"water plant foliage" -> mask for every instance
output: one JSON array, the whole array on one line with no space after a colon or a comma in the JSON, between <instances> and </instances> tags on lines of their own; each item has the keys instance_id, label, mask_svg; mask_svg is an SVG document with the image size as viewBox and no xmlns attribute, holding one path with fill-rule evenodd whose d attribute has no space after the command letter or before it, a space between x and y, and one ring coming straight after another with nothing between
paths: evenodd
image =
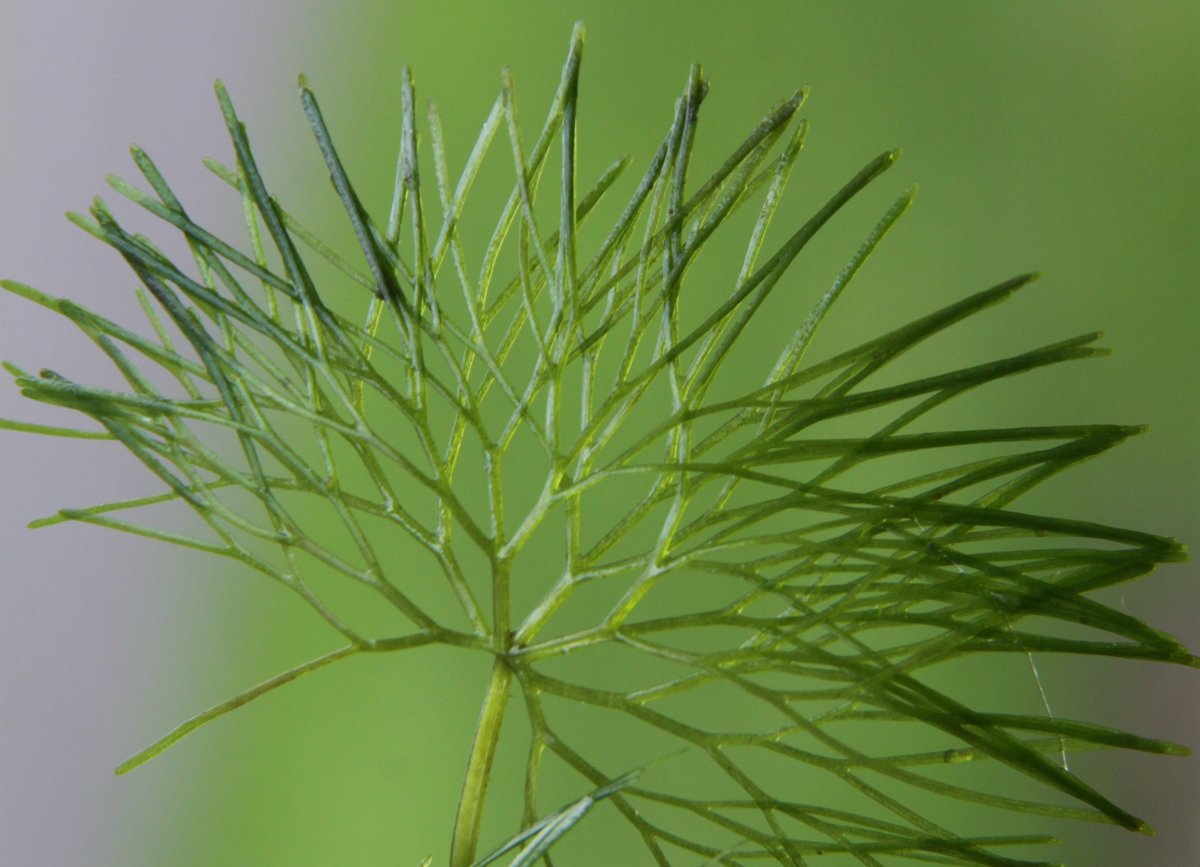
<instances>
[{"instance_id":1,"label":"water plant foliage","mask_svg":"<svg viewBox=\"0 0 1200 867\"><path fill-rule=\"evenodd\" d=\"M147 153L132 149L147 189L110 177L112 188L181 232L193 261L176 263L147 238L126 230L103 201L70 219L120 253L137 277L149 338L68 300L7 280L4 288L68 317L113 361L129 388L116 391L6 364L25 397L79 411L101 425L97 432L4 422L9 429L118 440L166 487L141 499L63 510L33 527L77 520L209 552L261 573L303 598L341 639L340 646L196 716L116 769L130 771L207 722L307 673L352 656L447 644L493 660L451 838L451 867L473 864L503 718L523 714L530 733L525 786L491 795L524 801L521 833L482 860L530 864L598 803L612 804L657 864L1019 864L1044 835L962 836L946 825L938 802L1146 829L1145 823L1068 769L1069 752L1115 748L1184 755L1185 748L1082 721L978 710L933 684L937 666L1053 652L1195 664L1173 638L1088 596L1185 556L1178 542L1147 533L1020 511L1017 499L1051 476L1108 450L1142 429L1105 424L941 430L934 410L998 379L1101 354L1095 333L915 379L893 373L907 351L1022 291L1037 275L1013 277L853 348L815 359L807 352L819 325L914 197L910 188L883 215L814 307L796 320L794 334L749 389L720 378L762 357L746 347L747 328L772 292L783 292L808 241L898 158L890 151L870 161L803 224L771 247L768 232L805 139L801 91L777 104L709 177L690 162L709 84L693 67L660 146L638 178L621 159L594 181L576 178L576 128L583 30L577 28L549 113L532 143L522 132L509 74L457 178L451 174L436 108L419 124L411 75L402 77L402 128L390 212L373 217L350 179L310 85L301 78L300 99L361 255L347 260L304 228L271 193L225 88L216 88L236 159L207 166L241 198L248 236L240 247L196 224ZM365 634L305 579L316 568L363 586L408 625L394 634ZM466 250L459 225L485 157L507 163L513 182L486 247ZM741 265L720 297L689 290L700 254L738 212L752 224ZM186 536L126 519L128 509L182 501L208 529ZM537 798L547 758L577 773L583 799L547 813ZM686 753L639 774L646 755L631 749L623 766L606 721L619 718L647 734L651 751ZM331 304L312 265L320 257L358 286L355 317ZM632 190L599 244L583 249L579 228L617 188ZM1015 796L990 775L954 777L981 762L1007 767L1043 797ZM556 722L562 707L589 709L596 721L583 741ZM380 542L398 534L424 552L425 563L380 554ZM421 602L435 577L456 614L436 617ZM432 165L418 165L420 125L432 146ZM538 543L558 558L527 556ZM586 587L592 607L571 607Z\"/></svg>"}]
</instances>

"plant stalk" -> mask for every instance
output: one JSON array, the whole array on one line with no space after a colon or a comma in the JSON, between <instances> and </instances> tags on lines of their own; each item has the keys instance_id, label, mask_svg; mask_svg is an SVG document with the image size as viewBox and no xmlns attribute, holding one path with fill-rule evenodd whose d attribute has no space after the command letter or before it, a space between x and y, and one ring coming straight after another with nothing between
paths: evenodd
<instances>
[{"instance_id":1,"label":"plant stalk","mask_svg":"<svg viewBox=\"0 0 1200 867\"><path fill-rule=\"evenodd\" d=\"M469 867L474 861L486 792L511 685L512 671L504 659L498 657L495 661L482 708L473 743L452 837L450 867Z\"/></svg>"}]
</instances>

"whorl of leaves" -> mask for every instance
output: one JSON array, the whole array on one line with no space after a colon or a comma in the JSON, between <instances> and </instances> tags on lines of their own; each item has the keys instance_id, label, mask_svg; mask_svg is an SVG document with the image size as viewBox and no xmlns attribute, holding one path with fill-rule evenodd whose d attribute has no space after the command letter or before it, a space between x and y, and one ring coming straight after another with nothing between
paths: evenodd
<instances>
[{"instance_id":1,"label":"whorl of leaves","mask_svg":"<svg viewBox=\"0 0 1200 867\"><path fill-rule=\"evenodd\" d=\"M718 373L746 360L745 328L823 224L896 161L896 152L874 158L769 256L760 252L805 135L800 92L775 106L728 159L690 195L691 154L707 83L694 67L665 137L617 220L590 256L578 249L578 230L629 165L618 160L582 196L576 190L576 116L582 33L577 30L549 115L532 147L523 142L509 75L456 182L450 178L436 109L427 114L434 170L419 175L415 96L406 70L396 183L387 221L374 220L351 184L310 86L301 78L300 98L363 258L352 264L313 236L270 194L224 87L216 89L237 157L233 166L207 165L242 197L249 253L197 226L145 152L132 150L152 193L111 177L113 188L181 231L195 260L191 271L123 227L102 200L72 220L121 253L141 282L139 296L156 338L143 337L79 305L6 280L4 287L71 318L111 359L130 386L120 393L9 365L24 396L84 412L106 434L4 422L9 428L119 440L168 490L136 500L63 511L34 525L80 520L233 558L301 595L347 643L197 716L117 769L123 774L210 720L320 666L351 656L447 643L495 658L455 829L452 865L471 864L498 732L510 692L520 693L531 731L522 834L496 852L532 862L600 797L612 802L658 863L809 864L820 854L873 866L902 859L944 864L1024 865L994 850L1048 841L1049 837L960 837L930 817L935 795L1011 811L1146 827L1065 767L1067 752L1113 747L1182 755L1184 748L1065 718L982 713L929 685L925 670L964 655L1064 653L1195 663L1174 639L1086 595L1184 558L1179 544L1150 534L1014 511L1012 502L1048 477L1119 444L1139 429L1105 425L911 431L953 397L1004 377L1099 354L1093 333L967 368L889 385L877 383L892 362L926 339L1008 298L1036 275L1015 277L850 350L813 362L805 353L821 320L913 198L907 190L882 218L752 391L716 397ZM599 744L611 756L604 714L623 715L708 762L708 786L648 786L614 768L588 757ZM758 209L741 268L720 304L699 309L686 279L706 241L741 208ZM303 573L318 564L374 591L412 625L400 636L362 635L312 590ZM464 251L457 225L485 154L498 148L517 178L486 249ZM996 761L1076 803L1028 801L929 772L931 765ZM537 796L546 751L579 773L594 795L539 820ZM364 316L354 321L328 307L304 257L315 253L361 285ZM212 531L205 540L120 519L122 509L181 499ZM583 629L555 627L582 584L610 591L608 612ZM438 621L414 600L413 586L439 571L462 616L454 623ZM544 523L561 539L561 575L537 574L520 555ZM597 711L588 742L569 742L553 721L562 703ZM386 560L375 549L390 532L415 540L437 569ZM549 232L534 201L548 164L560 165L556 227ZM613 687L611 667L572 663L604 647L620 653L627 686ZM890 482L854 485L851 470L879 461ZM528 611L511 608L511 588L549 587ZM941 454L937 469L906 477L904 456ZM540 492L526 504L505 495L516 477ZM877 745L913 740L939 748L900 755ZM830 436L827 423L856 418L862 434Z\"/></svg>"}]
</instances>

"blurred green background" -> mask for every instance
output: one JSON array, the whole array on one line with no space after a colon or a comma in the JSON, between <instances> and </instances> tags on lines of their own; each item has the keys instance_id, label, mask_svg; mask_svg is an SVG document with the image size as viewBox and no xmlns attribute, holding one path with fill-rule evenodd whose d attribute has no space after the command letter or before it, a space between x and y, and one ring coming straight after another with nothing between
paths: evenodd
<instances>
[{"instance_id":1,"label":"blurred green background","mask_svg":"<svg viewBox=\"0 0 1200 867\"><path fill-rule=\"evenodd\" d=\"M691 61L701 61L711 82L694 159L713 167L775 101L805 83L813 89L802 113L813 125L776 224L780 238L873 155L902 146L903 160L830 227L782 288L810 305L888 204L913 180L922 184L915 206L864 271L828 323L816 352L847 346L1014 274L1038 268L1045 278L1013 301L938 338L939 365L965 365L1101 327L1116 357L1039 374L973 395L956 412L968 423L1150 423L1154 432L1051 482L1021 506L1197 540L1200 521L1197 475L1200 235L1200 7L1196 2L712 2L441 2L346 2L307 9L299 55L367 206L380 213L389 197L398 127L400 66L414 67L419 97L437 99L456 173L498 89L500 67L512 66L529 142L558 78L573 20L588 25L580 108L580 185L622 153L635 158L624 192L658 144ZM428 853L443 861L487 663L439 650L351 661L296 683L210 726L140 771L171 790L154 808L146 865L415 865ZM1185 865L1200 857L1200 761L1102 755L1078 759L1085 776L1160 830L1153 840L1104 827L1052 826L1068 841L1058 857L1079 865ZM301 609L261 582L226 581L210 601L220 628L192 663L205 671L194 689L171 698L190 713L332 646L331 638ZM1200 684L1192 672L1047 659L1039 664L1054 710L1200 746ZM334 213L320 161L298 106L273 109L267 173L292 211L349 250L352 242ZM1200 645L1194 567L1184 563L1120 591L1123 606L1195 646ZM571 863L609 863L597 849L611 816L596 814ZM496 786L489 806L510 817L516 792ZM502 776L523 760L515 746L499 757ZM793 326L783 321L765 337L780 340ZM1014 679L1005 687L1034 693L1032 681ZM194 119L197 127L220 123L212 112Z\"/></svg>"}]
</instances>

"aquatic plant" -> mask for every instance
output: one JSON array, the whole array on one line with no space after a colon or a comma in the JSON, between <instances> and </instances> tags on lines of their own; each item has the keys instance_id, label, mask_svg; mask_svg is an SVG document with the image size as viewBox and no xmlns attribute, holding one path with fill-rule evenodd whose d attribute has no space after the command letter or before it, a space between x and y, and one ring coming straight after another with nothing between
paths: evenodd
<instances>
[{"instance_id":1,"label":"aquatic plant","mask_svg":"<svg viewBox=\"0 0 1200 867\"><path fill-rule=\"evenodd\" d=\"M944 403L999 379L1102 354L1093 333L939 374L905 379L892 363L931 337L1009 298L1037 277L1021 274L865 343L815 360L807 352L821 322L914 198L915 186L900 194L763 371L752 389L739 384L763 352L747 346L747 327L820 229L897 161L897 151L877 156L767 255L767 234L806 136L802 90L774 106L718 169L696 186L691 156L709 83L693 66L664 139L598 246L583 251L578 228L612 195L631 162L621 158L581 193L576 178L576 124L583 39L577 27L550 112L531 146L523 139L509 74L457 179L451 176L436 108L427 113L433 172L419 173L416 94L406 69L396 179L387 220L372 218L351 181L309 83L300 78L301 102L362 256L353 263L312 234L270 193L229 95L216 84L236 160L206 165L240 197L248 234L244 250L195 224L147 153L132 150L151 193L113 176L113 189L181 231L194 261L178 265L146 237L126 231L103 200L70 219L120 253L140 280L138 295L154 336L143 336L73 302L9 280L3 287L66 316L103 350L129 385L120 392L6 364L25 397L79 411L104 428L97 432L0 421L18 431L118 440L167 488L142 498L62 511L31 526L78 520L213 553L263 574L301 597L344 643L195 717L116 768L125 774L209 721L307 673L349 657L446 644L493 660L452 833L450 865L533 862L601 800L612 803L657 863L849 863L1032 864L998 852L1050 841L1045 835L959 836L938 817L938 799L971 802L984 809L1147 827L1069 769L1069 752L1115 748L1184 755L1184 747L1066 718L979 710L930 683L929 671L954 659L986 669L990 657L1061 653L1196 664L1174 639L1088 595L1185 557L1179 543L1147 533L1022 512L1013 503L1047 478L1110 449L1143 429L1107 424L965 429L930 426ZM524 788L522 827L506 844L477 861L480 825L504 717L524 712L530 733ZM320 568L366 588L409 624L401 634L369 635L319 595L305 576ZM484 249L467 250L458 229L484 159L497 151L515 178ZM578 773L587 795L546 813L537 796L547 753ZM171 501L189 505L209 535L184 535L120 517L124 511ZM938 769L987 762L1004 766L1053 795L1037 800L995 790L993 777L957 780ZM754 218L740 266L727 276L701 256L745 208ZM343 312L310 269L315 255L359 286L356 316ZM603 766L592 753L622 749L606 721L617 715L646 731L623 767ZM555 713L568 706L593 715L584 740L564 734ZM398 533L426 554L425 564L379 553ZM435 616L423 599L438 572L454 617ZM687 754L643 773L645 751L667 743ZM694 284L727 284L716 304ZM672 761L687 767L686 786L667 778ZM558 194L552 212L537 203L542 186Z\"/></svg>"}]
</instances>

